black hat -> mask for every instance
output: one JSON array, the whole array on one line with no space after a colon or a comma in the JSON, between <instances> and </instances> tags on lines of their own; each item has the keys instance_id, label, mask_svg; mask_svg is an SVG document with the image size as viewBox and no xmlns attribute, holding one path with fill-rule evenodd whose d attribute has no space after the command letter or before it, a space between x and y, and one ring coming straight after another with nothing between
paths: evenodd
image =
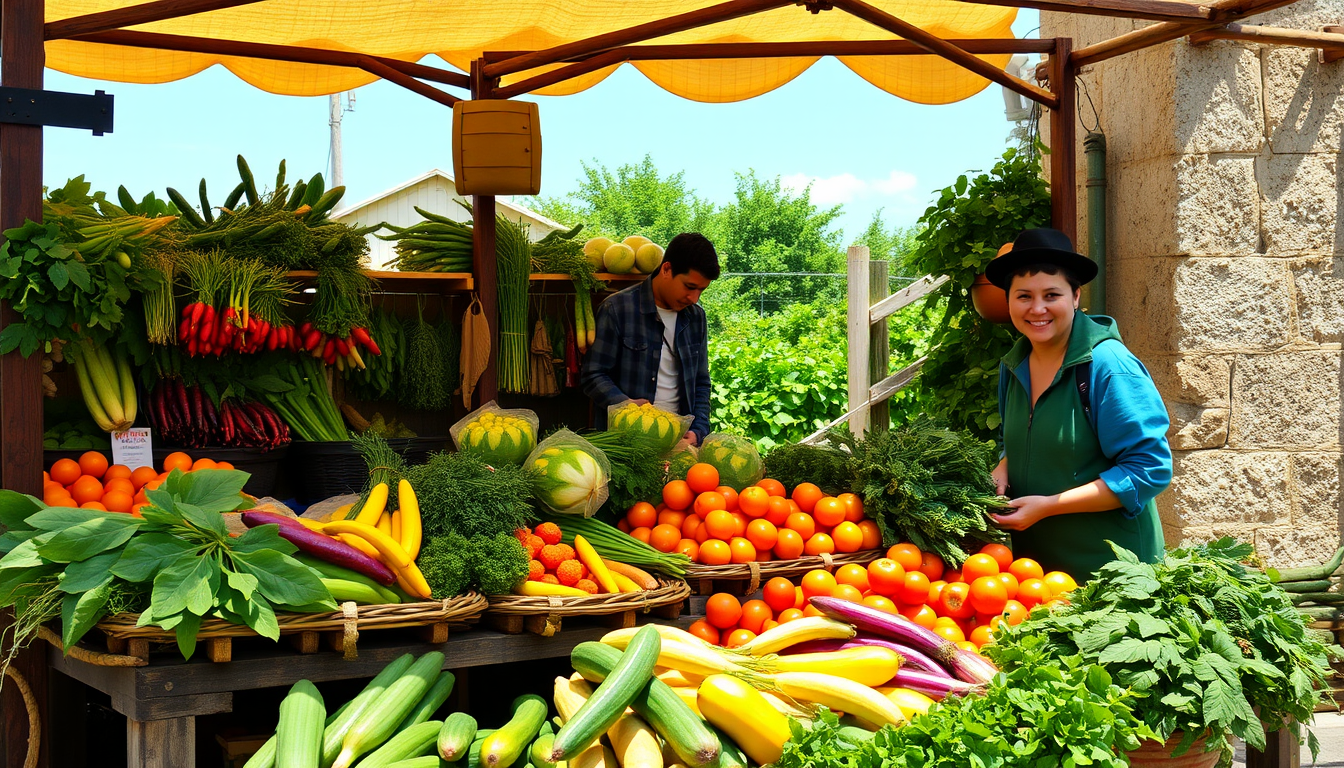
<instances>
[{"instance_id":1,"label":"black hat","mask_svg":"<svg viewBox=\"0 0 1344 768\"><path fill-rule=\"evenodd\" d=\"M1058 230L1049 227L1024 230L1014 241L1012 250L991 261L985 272L986 278L994 285L1005 290L1009 288L1012 275L1021 268L1037 264L1053 264L1066 271L1082 285L1094 280L1098 272L1097 264L1087 257L1077 253L1067 235Z\"/></svg>"}]
</instances>

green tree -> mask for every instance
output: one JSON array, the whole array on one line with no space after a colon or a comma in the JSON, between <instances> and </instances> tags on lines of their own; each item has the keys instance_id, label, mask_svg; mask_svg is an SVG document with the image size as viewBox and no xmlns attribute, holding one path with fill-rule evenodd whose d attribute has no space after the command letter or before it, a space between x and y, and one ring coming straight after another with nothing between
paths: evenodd
<instances>
[{"instance_id":1,"label":"green tree","mask_svg":"<svg viewBox=\"0 0 1344 768\"><path fill-rule=\"evenodd\" d=\"M855 240L854 244L868 246L871 260L888 260L890 275L894 277L923 277L910 273L909 259L916 249L921 227L917 225L908 227L895 226L889 229L883 218L883 209L878 209L862 234Z\"/></svg>"}]
</instances>

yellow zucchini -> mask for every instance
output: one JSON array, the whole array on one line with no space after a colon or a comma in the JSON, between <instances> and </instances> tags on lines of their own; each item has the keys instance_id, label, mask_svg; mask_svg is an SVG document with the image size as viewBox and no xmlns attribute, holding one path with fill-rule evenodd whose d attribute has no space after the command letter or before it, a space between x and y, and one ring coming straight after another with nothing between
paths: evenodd
<instances>
[{"instance_id":1,"label":"yellow zucchini","mask_svg":"<svg viewBox=\"0 0 1344 768\"><path fill-rule=\"evenodd\" d=\"M842 677L812 672L785 672L772 675L769 679L785 697L823 705L834 711L843 711L877 728L887 724L902 725L906 719L900 709L886 697L872 688Z\"/></svg>"},{"instance_id":2,"label":"yellow zucchini","mask_svg":"<svg viewBox=\"0 0 1344 768\"><path fill-rule=\"evenodd\" d=\"M627 710L607 732L607 736L611 743L617 762L624 768L663 768L664 762L658 736L650 725L636 714Z\"/></svg>"},{"instance_id":3,"label":"yellow zucchini","mask_svg":"<svg viewBox=\"0 0 1344 768\"><path fill-rule=\"evenodd\" d=\"M797 654L776 657L771 664L772 670L780 672L816 672L842 677L870 687L880 686L891 680L899 669L901 658L894 650L880 646L859 646L830 652Z\"/></svg>"},{"instance_id":4,"label":"yellow zucchini","mask_svg":"<svg viewBox=\"0 0 1344 768\"><path fill-rule=\"evenodd\" d=\"M802 642L829 639L848 639L855 636L857 630L850 624L819 616L810 616L801 618L781 624L764 632L738 648L739 652L757 656L779 652Z\"/></svg>"},{"instance_id":5,"label":"yellow zucchini","mask_svg":"<svg viewBox=\"0 0 1344 768\"><path fill-rule=\"evenodd\" d=\"M644 591L639 585L631 579L619 573L613 571L610 575L617 585L620 592L625 593L632 593Z\"/></svg>"},{"instance_id":6,"label":"yellow zucchini","mask_svg":"<svg viewBox=\"0 0 1344 768\"><path fill-rule=\"evenodd\" d=\"M593 575L604 592L617 594L620 590L610 571L596 551L581 535L576 535L574 541L574 548L578 557L582 563Z\"/></svg>"},{"instance_id":7,"label":"yellow zucchini","mask_svg":"<svg viewBox=\"0 0 1344 768\"><path fill-rule=\"evenodd\" d=\"M586 597L590 594L580 589L563 585L537 581L527 580L514 588L514 594L526 596L555 596L578 597Z\"/></svg>"},{"instance_id":8,"label":"yellow zucchini","mask_svg":"<svg viewBox=\"0 0 1344 768\"><path fill-rule=\"evenodd\" d=\"M398 486L399 510L402 516L402 525L400 542L411 558L415 559L418 555L422 541L422 522L418 500L410 483L404 479L400 479Z\"/></svg>"},{"instance_id":9,"label":"yellow zucchini","mask_svg":"<svg viewBox=\"0 0 1344 768\"><path fill-rule=\"evenodd\" d=\"M922 693L904 687L883 687L875 689L885 696L897 706L908 719L912 719L919 714L926 714L930 707L935 703L933 699Z\"/></svg>"},{"instance_id":10,"label":"yellow zucchini","mask_svg":"<svg viewBox=\"0 0 1344 768\"><path fill-rule=\"evenodd\" d=\"M364 505L360 510L355 520L364 524L372 526L377 524L385 509L389 491L387 484L381 482L375 485Z\"/></svg>"},{"instance_id":11,"label":"yellow zucchini","mask_svg":"<svg viewBox=\"0 0 1344 768\"><path fill-rule=\"evenodd\" d=\"M754 688L745 682L729 675L716 674L708 676L698 689L698 700L701 711L710 723L727 733L754 762L764 765L775 762L781 757L783 744L791 737L787 718L779 712Z\"/></svg>"}]
</instances>

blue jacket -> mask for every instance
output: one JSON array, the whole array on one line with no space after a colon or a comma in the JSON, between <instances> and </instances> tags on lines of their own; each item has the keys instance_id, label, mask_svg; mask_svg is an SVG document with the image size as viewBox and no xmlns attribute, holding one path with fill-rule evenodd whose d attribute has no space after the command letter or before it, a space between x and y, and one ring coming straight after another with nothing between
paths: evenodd
<instances>
[{"instance_id":1,"label":"blue jacket","mask_svg":"<svg viewBox=\"0 0 1344 768\"><path fill-rule=\"evenodd\" d=\"M596 317L596 338L584 359L581 374L582 390L596 405L596 428L605 429L607 407L628 399L655 400L658 371L665 329L658 312L649 278L615 294L600 304ZM709 421L711 388L707 343L707 325L703 308L695 303L679 311L674 340L681 366L681 400L685 413L695 416L690 428L701 443L711 430Z\"/></svg>"}]
</instances>

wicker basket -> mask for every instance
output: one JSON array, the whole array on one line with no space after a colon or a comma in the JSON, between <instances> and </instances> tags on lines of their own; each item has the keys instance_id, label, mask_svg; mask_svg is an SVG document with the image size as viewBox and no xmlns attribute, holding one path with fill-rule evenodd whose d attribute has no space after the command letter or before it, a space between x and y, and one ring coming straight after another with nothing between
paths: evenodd
<instances>
[{"instance_id":1,"label":"wicker basket","mask_svg":"<svg viewBox=\"0 0 1344 768\"><path fill-rule=\"evenodd\" d=\"M845 554L833 555L807 556L796 559L714 565L692 564L687 567L686 579L691 582L704 581L739 581L748 582L744 595L754 593L760 586L762 582L775 577L794 577L819 568L829 572L842 565L853 563L865 565L884 556L883 549L870 549Z\"/></svg>"},{"instance_id":2,"label":"wicker basket","mask_svg":"<svg viewBox=\"0 0 1344 768\"><path fill-rule=\"evenodd\" d=\"M489 607L484 616L488 625L506 632L518 632L524 629L545 636L550 636L559 631L562 619L567 616L617 616L625 626L632 625L636 614L650 612L657 608L673 607L679 609L691 592L685 581L660 579L658 588L638 592L594 595L581 597L496 595L488 597ZM518 617L529 620L519 622Z\"/></svg>"}]
</instances>

